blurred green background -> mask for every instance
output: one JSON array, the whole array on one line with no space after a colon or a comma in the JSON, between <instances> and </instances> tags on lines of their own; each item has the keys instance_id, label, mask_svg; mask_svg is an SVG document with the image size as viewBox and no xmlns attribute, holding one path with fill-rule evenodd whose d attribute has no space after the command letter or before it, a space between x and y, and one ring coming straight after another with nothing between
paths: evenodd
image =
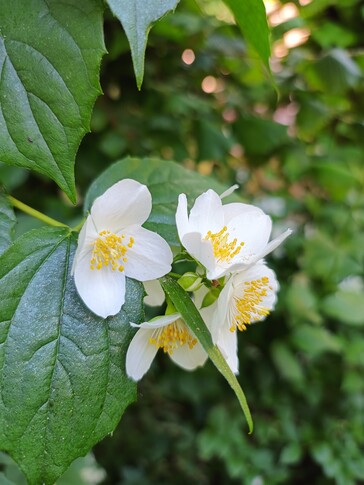
<instances>
[{"instance_id":1,"label":"blurred green background","mask_svg":"<svg viewBox=\"0 0 364 485\"><path fill-rule=\"evenodd\" d=\"M295 233L268 259L278 276L281 287L277 309L265 320L239 335L240 380L253 414L256 432L250 437L235 396L211 364L191 374L174 367L168 358L161 354L139 386L139 399L127 411L115 433L95 447L88 476L89 460L73 467L74 477L58 483L72 484L145 485L195 483L261 485L288 484L347 485L364 483L364 289L363 274L364 250L364 29L364 7L361 0L265 1L272 32L272 71L275 87L253 51L244 42L227 9L219 0L182 0L175 13L166 17L153 28L148 45L143 91L136 90L128 44L119 23L107 14L105 33L109 55L103 59L101 82L105 95L97 100L92 121L92 133L83 140L76 162L76 179L80 198L76 212L51 181L21 169L0 165L0 180L14 196L53 217L72 224L80 218L82 198L91 181L112 162L127 155L155 157L176 161L188 168L213 177L229 185L240 183L240 195L248 202L259 206L272 216L276 234L289 226ZM6 458L0 456L1 469L17 483L23 481ZM19 213L18 234L36 226L37 221Z\"/></svg>"}]
</instances>

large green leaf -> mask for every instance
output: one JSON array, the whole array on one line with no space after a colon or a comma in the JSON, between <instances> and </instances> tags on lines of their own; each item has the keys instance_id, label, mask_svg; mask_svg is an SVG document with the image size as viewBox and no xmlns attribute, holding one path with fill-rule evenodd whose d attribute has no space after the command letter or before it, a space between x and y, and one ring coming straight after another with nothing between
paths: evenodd
<instances>
[{"instance_id":1,"label":"large green leaf","mask_svg":"<svg viewBox=\"0 0 364 485\"><path fill-rule=\"evenodd\" d=\"M101 0L13 0L12 2L0 1L0 161L34 170L46 175L55 181L70 198L75 202L74 159L81 139L89 129L91 112L96 97L101 92L99 84L99 70L101 58L105 51L102 28L103 9Z\"/></svg>"},{"instance_id":2,"label":"large green leaf","mask_svg":"<svg viewBox=\"0 0 364 485\"><path fill-rule=\"evenodd\" d=\"M16 221L15 215L11 205L3 194L0 194L0 254L9 246L12 240L12 236L14 228Z\"/></svg>"},{"instance_id":3,"label":"large green leaf","mask_svg":"<svg viewBox=\"0 0 364 485\"><path fill-rule=\"evenodd\" d=\"M180 246L175 225L175 215L179 193L186 193L190 204L192 204L197 196L210 188L220 194L226 190L226 186L210 178L189 170L173 162L156 159L147 159L127 158L115 163L102 173L92 184L86 196L85 203L85 211L89 210L95 198L104 193L106 189L118 181L125 178L132 178L148 186L152 196L153 205L151 214L145 227L158 233L172 246ZM231 197L236 201L241 200L236 196Z\"/></svg>"},{"instance_id":4,"label":"large green leaf","mask_svg":"<svg viewBox=\"0 0 364 485\"><path fill-rule=\"evenodd\" d=\"M134 70L138 87L140 90L143 79L144 73L144 61L147 42L149 32L153 24L167 13L174 10L180 0L107 0L109 7L122 24L128 39L130 46L132 55Z\"/></svg>"},{"instance_id":5,"label":"large green leaf","mask_svg":"<svg viewBox=\"0 0 364 485\"><path fill-rule=\"evenodd\" d=\"M124 364L126 350L133 333L128 321L141 321L142 285L129 280L127 286L126 304L118 315L104 320L91 313L79 298L70 273L76 238L67 229L46 227L38 230L30 231L20 238L0 256L0 290L2 303L0 309L0 447L12 456L24 472L30 484L53 484L75 458L85 454L92 446L115 428L126 406L136 398L136 385L125 376Z\"/></svg>"},{"instance_id":6,"label":"large green leaf","mask_svg":"<svg viewBox=\"0 0 364 485\"><path fill-rule=\"evenodd\" d=\"M267 21L265 8L263 0L223 0L226 5L230 8L245 38L255 49L269 71L270 44L269 37L269 29Z\"/></svg>"},{"instance_id":7,"label":"large green leaf","mask_svg":"<svg viewBox=\"0 0 364 485\"><path fill-rule=\"evenodd\" d=\"M250 411L243 391L240 386L238 381L217 346L214 345L209 331L199 312L186 291L182 289L180 285L168 275L159 280L163 288L171 300L177 310L194 333L214 364L227 381L235 393L237 397L246 418L250 434L253 430L253 423Z\"/></svg>"}]
</instances>

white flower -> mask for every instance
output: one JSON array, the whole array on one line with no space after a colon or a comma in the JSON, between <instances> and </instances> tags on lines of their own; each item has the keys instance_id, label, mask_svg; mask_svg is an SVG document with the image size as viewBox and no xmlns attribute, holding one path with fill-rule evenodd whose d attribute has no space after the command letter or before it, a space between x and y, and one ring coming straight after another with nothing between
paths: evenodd
<instances>
[{"instance_id":1,"label":"white flower","mask_svg":"<svg viewBox=\"0 0 364 485\"><path fill-rule=\"evenodd\" d=\"M147 219L151 211L151 195L147 187L132 179L124 179L115 184L94 201L89 215L80 233L73 266L73 271L77 291L86 305L96 314L104 318L119 312L125 301L125 276L141 281L151 280L161 277L170 271L173 257L170 247L162 237L155 233L140 227Z\"/></svg>"},{"instance_id":2,"label":"white flower","mask_svg":"<svg viewBox=\"0 0 364 485\"><path fill-rule=\"evenodd\" d=\"M180 241L189 253L207 269L207 279L217 279L227 274L245 269L263 258L277 247L292 231L288 230L275 239L268 243L272 227L271 218L256 206L240 203L232 203L224 205L217 193L210 189L198 197L188 216L186 194L180 194L176 215L176 223Z\"/></svg>"},{"instance_id":3,"label":"white flower","mask_svg":"<svg viewBox=\"0 0 364 485\"><path fill-rule=\"evenodd\" d=\"M224 287L218 299L210 308L210 313L212 336L214 343L218 346L228 363L234 373L238 373L237 340L237 334L236 330L245 330L249 324L265 319L274 307L276 302L276 296L279 286L274 272L263 263L257 263L246 270L233 274Z\"/></svg>"},{"instance_id":4,"label":"white flower","mask_svg":"<svg viewBox=\"0 0 364 485\"><path fill-rule=\"evenodd\" d=\"M149 281L144 281L143 284L146 294L144 298L144 303L149 306L155 307L156 306L160 306L164 303L165 299L165 294L159 281L157 280L151 280Z\"/></svg>"},{"instance_id":5,"label":"white flower","mask_svg":"<svg viewBox=\"0 0 364 485\"><path fill-rule=\"evenodd\" d=\"M140 380L150 367L158 349L163 349L177 365L187 370L192 370L204 364L207 358L206 353L195 336L178 313L157 317L149 322L145 322L140 325L131 324L139 329L132 340L129 346L126 357L126 372L129 377L136 381Z\"/></svg>"}]
</instances>

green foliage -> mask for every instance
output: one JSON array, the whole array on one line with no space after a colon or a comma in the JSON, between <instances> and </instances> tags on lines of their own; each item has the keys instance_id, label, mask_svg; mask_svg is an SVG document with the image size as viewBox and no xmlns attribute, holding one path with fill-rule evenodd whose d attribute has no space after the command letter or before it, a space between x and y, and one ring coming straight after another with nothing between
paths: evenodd
<instances>
[{"instance_id":1,"label":"green foliage","mask_svg":"<svg viewBox=\"0 0 364 485\"><path fill-rule=\"evenodd\" d=\"M10 245L13 238L14 227L16 223L15 215L13 209L11 205L4 195L0 194L0 254Z\"/></svg>"},{"instance_id":2,"label":"green foliage","mask_svg":"<svg viewBox=\"0 0 364 485\"><path fill-rule=\"evenodd\" d=\"M91 446L113 430L127 405L135 399L135 385L125 377L124 362L126 349L132 333L129 321L141 321L141 302L142 292L139 284L129 281L127 293L128 301L121 313L105 321L92 314L82 303L76 292L71 274L72 259L75 246L74 236L66 229L46 228L24 234L0 258L0 280L2 298L1 315L0 381L1 399L0 403L1 447L13 457L24 471L30 483L41 483L52 484L75 458L86 453Z\"/></svg>"},{"instance_id":3,"label":"green foliage","mask_svg":"<svg viewBox=\"0 0 364 485\"><path fill-rule=\"evenodd\" d=\"M362 292L364 255L363 82L362 28L363 10L361 0L316 0L303 7L299 2L277 2L278 21L269 14L272 31L272 70L280 94L279 99L244 43L239 32L219 0L182 1L173 15L168 15L155 24L150 35L143 90L137 93L127 42L118 21L105 14L105 36L108 53L102 65L101 84L106 94L96 102L91 124L94 135L85 138L78 153L76 168L78 193L85 194L89 185L97 179L86 198L86 209L101 190L102 172L106 169L105 187L122 177L117 172L145 181L160 204L154 204L150 224L177 246L176 234L172 226L177 193L186 192L190 202L208 186L195 185L182 167L213 177L225 186L240 183L240 195L248 202L258 204L273 216L275 228L292 227L295 233L269 261L276 271L281 288L275 313L239 336L240 378L253 412L255 427L253 435L245 433L243 416L233 393L227 392L224 381L209 364L194 373L182 372L161 354L139 386L139 405L131 406L114 433L95 447L96 460L106 469L105 485L142 483L148 485L197 483L205 485L217 482L232 485L303 483L349 485L363 482L363 426L364 364ZM0 164L0 180L13 195L73 227L81 220L81 205L73 212L46 178L14 166ZM14 375L34 400L38 389L45 392L38 379L31 394L29 383L18 374L24 361L7 366L6 392L14 395L20 384L9 386ZM174 185L172 194L158 187L152 164L164 164L161 173L185 179ZM20 430L25 415L37 409L23 405L25 399L19 391L18 413L6 429ZM288 47L287 37L293 27L304 29L301 46ZM34 224L29 217L19 215L15 238ZM2 439L15 457L22 452L15 440L2 432ZM300 17L284 20L284 6L296 7ZM8 466L0 462L0 481L11 480ZM8 152L1 137L1 160L7 163ZM1 2L0 31L2 40L5 3ZM193 50L193 63L184 62L186 49ZM179 175L171 162L155 162L157 158L179 162ZM11 223L5 215L6 245ZM109 168L111 162L128 156L132 157ZM19 279L20 288L29 268L25 268ZM95 386L88 371L86 385ZM246 29L243 38L254 45ZM46 90L48 80L37 88ZM64 269L63 259L56 271ZM79 25L90 21L84 16ZM45 443L40 439L34 449ZM17 276L12 271L6 278Z\"/></svg>"},{"instance_id":4,"label":"green foliage","mask_svg":"<svg viewBox=\"0 0 364 485\"><path fill-rule=\"evenodd\" d=\"M109 7L122 24L130 45L133 60L134 70L138 88L140 89L143 81L144 73L144 63L145 53L149 31L154 23L169 12L174 10L180 0L167 0L162 3L158 0L150 0L146 2L142 0L107 0Z\"/></svg>"},{"instance_id":5,"label":"green foliage","mask_svg":"<svg viewBox=\"0 0 364 485\"><path fill-rule=\"evenodd\" d=\"M102 3L98 0L73 0L63 4L56 0L51 0L46 3L41 0L29 2L15 0L9 9L6 2L0 3L0 59L1 67L0 160L5 163L35 170L53 179L65 192L74 203L76 198L73 166L76 153L82 138L89 129L91 113L96 97L101 93L98 78L101 58L105 51L102 34Z\"/></svg>"},{"instance_id":6,"label":"green foliage","mask_svg":"<svg viewBox=\"0 0 364 485\"><path fill-rule=\"evenodd\" d=\"M247 0L243 1L235 0L223 0L233 13L240 28L247 41L253 46L261 58L268 70L270 69L269 64L270 51L269 34L269 29L267 21L265 7L262 0Z\"/></svg>"}]
</instances>

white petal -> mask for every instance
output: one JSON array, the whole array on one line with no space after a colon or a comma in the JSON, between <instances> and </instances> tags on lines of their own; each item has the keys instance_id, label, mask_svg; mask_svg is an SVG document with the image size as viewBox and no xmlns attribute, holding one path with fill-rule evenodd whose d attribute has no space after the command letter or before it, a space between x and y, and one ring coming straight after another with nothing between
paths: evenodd
<instances>
[{"instance_id":1,"label":"white petal","mask_svg":"<svg viewBox=\"0 0 364 485\"><path fill-rule=\"evenodd\" d=\"M144 223L149 216L152 204L151 199L151 195L147 187L132 179L123 179L112 186L102 195L95 200L91 209L91 214L98 232L104 230L108 230L114 233L120 232L124 228L134 224L140 225Z\"/></svg>"},{"instance_id":2,"label":"white petal","mask_svg":"<svg viewBox=\"0 0 364 485\"><path fill-rule=\"evenodd\" d=\"M144 298L144 303L150 306L158 306L162 305L165 300L165 294L158 280L143 281L144 288L147 294Z\"/></svg>"},{"instance_id":3,"label":"white petal","mask_svg":"<svg viewBox=\"0 0 364 485\"><path fill-rule=\"evenodd\" d=\"M229 330L231 325L230 322L230 304L234 291L233 282L232 278L230 278L221 292L216 303L216 307L212 317L211 331L213 342L216 343L219 337L219 334L222 328Z\"/></svg>"},{"instance_id":4,"label":"white petal","mask_svg":"<svg viewBox=\"0 0 364 485\"><path fill-rule=\"evenodd\" d=\"M271 233L272 223L271 218L262 212L250 211L231 219L227 227L230 236L230 240L237 239L238 243L244 242L244 245L240 251L233 260L234 263L240 262L244 262L248 263L255 256L263 251L267 244Z\"/></svg>"},{"instance_id":5,"label":"white petal","mask_svg":"<svg viewBox=\"0 0 364 485\"><path fill-rule=\"evenodd\" d=\"M85 253L82 258L78 259L75 265L74 270L75 285L80 296L88 308L97 315L105 318L108 316L117 314L120 310L125 301L125 274L118 271L114 271L109 267L104 267L99 270L90 270L91 250L89 254Z\"/></svg>"},{"instance_id":6,"label":"white petal","mask_svg":"<svg viewBox=\"0 0 364 485\"><path fill-rule=\"evenodd\" d=\"M176 212L176 217L175 215L177 229L180 241L183 237L189 230L188 214L187 203L187 199L185 194L180 194L178 200L178 204Z\"/></svg>"},{"instance_id":7,"label":"white petal","mask_svg":"<svg viewBox=\"0 0 364 485\"><path fill-rule=\"evenodd\" d=\"M226 190L221 194L220 193L220 198L221 200L227 197L233 193L233 192L239 188L239 185L237 184L235 184Z\"/></svg>"},{"instance_id":8,"label":"white petal","mask_svg":"<svg viewBox=\"0 0 364 485\"><path fill-rule=\"evenodd\" d=\"M261 253L257 256L256 260L259 260L263 258L279 246L293 231L290 228L283 233L279 236L270 242L269 243Z\"/></svg>"},{"instance_id":9,"label":"white petal","mask_svg":"<svg viewBox=\"0 0 364 485\"><path fill-rule=\"evenodd\" d=\"M225 221L225 223L229 223L230 220L237 216L250 213L254 215L263 214L265 213L259 208L255 206L250 204L240 203L231 203L223 205L223 209Z\"/></svg>"},{"instance_id":10,"label":"white petal","mask_svg":"<svg viewBox=\"0 0 364 485\"><path fill-rule=\"evenodd\" d=\"M197 198L190 212L189 223L189 228L190 232L200 232L204 238L209 230L213 233L220 231L224 225L224 217L221 200L217 193L210 189L198 197Z\"/></svg>"},{"instance_id":11,"label":"white petal","mask_svg":"<svg viewBox=\"0 0 364 485\"><path fill-rule=\"evenodd\" d=\"M133 247L128 249L126 254L127 260L124 265L126 275L139 281L146 281L159 278L170 272L173 258L172 252L168 244L162 237L155 233L139 226L131 226L124 232L127 241L131 235L134 239Z\"/></svg>"},{"instance_id":12,"label":"white petal","mask_svg":"<svg viewBox=\"0 0 364 485\"><path fill-rule=\"evenodd\" d=\"M226 328L222 328L218 339L216 344L222 353L226 361L234 374L238 374L239 372L238 368L239 364L237 352L238 348L237 341L237 332L232 332Z\"/></svg>"},{"instance_id":13,"label":"white petal","mask_svg":"<svg viewBox=\"0 0 364 485\"><path fill-rule=\"evenodd\" d=\"M182 240L182 244L190 254L208 270L213 271L216 265L216 261L213 252L213 248L211 242L201 238L201 234L197 232L192 232L185 235Z\"/></svg>"},{"instance_id":14,"label":"white petal","mask_svg":"<svg viewBox=\"0 0 364 485\"><path fill-rule=\"evenodd\" d=\"M158 349L155 345L149 343L149 338L152 337L153 330L140 329L135 335L130 343L126 356L126 372L129 377L136 381L140 380L149 369Z\"/></svg>"},{"instance_id":15,"label":"white petal","mask_svg":"<svg viewBox=\"0 0 364 485\"><path fill-rule=\"evenodd\" d=\"M174 322L180 318L181 318L180 314L176 313L174 314L166 315L157 317L147 322L143 322L143 323L139 325L135 324L132 323L132 326L145 329L149 329L154 330L157 328L161 328L166 326Z\"/></svg>"},{"instance_id":16,"label":"white petal","mask_svg":"<svg viewBox=\"0 0 364 485\"><path fill-rule=\"evenodd\" d=\"M78 261L87 255L90 255L90 252L93 248L93 242L97 239L98 235L94 227L92 220L90 216L88 216L85 222L80 231L78 239L78 243L74 258L71 274L73 275L76 266Z\"/></svg>"},{"instance_id":17,"label":"white petal","mask_svg":"<svg viewBox=\"0 0 364 485\"><path fill-rule=\"evenodd\" d=\"M197 342L191 350L187 344L186 344L174 350L170 357L175 363L181 367L186 370L193 370L198 367L204 365L207 359L207 354L199 342Z\"/></svg>"}]
</instances>

